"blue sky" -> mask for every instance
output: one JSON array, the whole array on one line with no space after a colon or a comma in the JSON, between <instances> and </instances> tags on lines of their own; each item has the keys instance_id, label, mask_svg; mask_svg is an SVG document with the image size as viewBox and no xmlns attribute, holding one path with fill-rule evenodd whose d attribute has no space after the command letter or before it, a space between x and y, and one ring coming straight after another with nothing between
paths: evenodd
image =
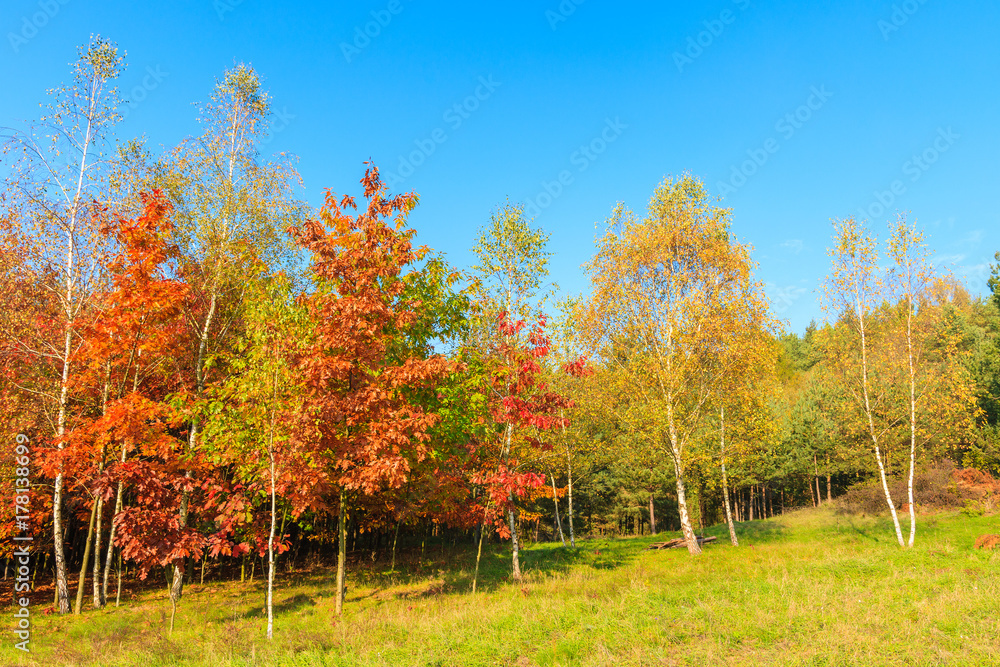
<instances>
[{"instance_id":1,"label":"blue sky","mask_svg":"<svg viewBox=\"0 0 1000 667\"><path fill-rule=\"evenodd\" d=\"M70 78L67 64L92 32L111 38L128 52L129 67L120 85L132 102L120 136L145 135L151 147L168 146L197 131L195 102L206 99L217 76L238 61L250 63L263 75L277 111L270 151L297 154L308 202L320 205L324 188L354 193L369 157L404 190L418 191L422 202L411 219L421 242L444 252L457 266L467 266L476 231L504 199L533 203L537 223L551 234L552 278L569 294L588 289L581 266L592 254L596 229L620 200L641 213L658 183L667 175L692 171L733 210L735 234L752 245L776 312L797 332L822 315L815 291L826 272L831 218L865 214L880 234L897 210L908 211L927 232L937 259L982 294L994 252L1000 249L999 126L1000 6L986 1L909 0L904 2L719 0L700 3L613 3L602 0L511 2L493 6L411 0L282 3L272 0L182 0L160 3L69 0L5 0L0 30L0 126L36 117L46 90Z\"/></svg>"}]
</instances>

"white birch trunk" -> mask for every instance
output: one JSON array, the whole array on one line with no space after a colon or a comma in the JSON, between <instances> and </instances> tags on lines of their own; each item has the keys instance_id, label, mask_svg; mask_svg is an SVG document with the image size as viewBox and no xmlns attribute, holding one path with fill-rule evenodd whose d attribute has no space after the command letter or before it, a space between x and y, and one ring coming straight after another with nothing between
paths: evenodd
<instances>
[{"instance_id":1,"label":"white birch trunk","mask_svg":"<svg viewBox=\"0 0 1000 667\"><path fill-rule=\"evenodd\" d=\"M683 475L682 459L680 447L674 421L672 401L672 395L667 393L667 418L671 456L675 469L677 494L679 514L682 532L686 542L688 550L691 555L699 555L703 552L697 541L690 518L687 505L686 490Z\"/></svg>"},{"instance_id":2,"label":"white birch trunk","mask_svg":"<svg viewBox=\"0 0 1000 667\"><path fill-rule=\"evenodd\" d=\"M559 537L564 547L566 546L566 542L562 527L559 511L557 492L554 477L550 469L549 474L553 492L556 525Z\"/></svg>"},{"instance_id":3,"label":"white birch trunk","mask_svg":"<svg viewBox=\"0 0 1000 667\"><path fill-rule=\"evenodd\" d=\"M276 499L275 476L275 466L273 446L270 455L271 507L271 522L268 546L268 576L267 599L267 640L273 639L273 596L275 560L275 554L274 547L276 524Z\"/></svg>"},{"instance_id":4,"label":"white birch trunk","mask_svg":"<svg viewBox=\"0 0 1000 667\"><path fill-rule=\"evenodd\" d=\"M347 540L346 529L347 514L345 505L346 499L346 495L343 487L340 492L340 507L338 527L338 551L337 574L337 582L336 615L340 616L343 610L345 595L346 561L346 544Z\"/></svg>"},{"instance_id":5,"label":"white birch trunk","mask_svg":"<svg viewBox=\"0 0 1000 667\"><path fill-rule=\"evenodd\" d=\"M910 455L908 477L908 499L910 523L910 531L907 546L913 547L915 538L916 522L913 486L915 463L916 439L916 400L915 383L916 373L913 349L912 319L913 315L912 300L912 294L907 294L907 342L910 398L909 404L910 410Z\"/></svg>"},{"instance_id":6,"label":"white birch trunk","mask_svg":"<svg viewBox=\"0 0 1000 667\"><path fill-rule=\"evenodd\" d=\"M900 546L905 546L895 506L888 486L885 466L884 466L877 434L874 423L870 401L868 383L867 340L865 328L864 316L860 301L856 303L861 338L862 364L862 386L865 412L868 420L869 432L874 448L884 494L889 508L898 542Z\"/></svg>"},{"instance_id":7,"label":"white birch trunk","mask_svg":"<svg viewBox=\"0 0 1000 667\"><path fill-rule=\"evenodd\" d=\"M562 428L566 450L567 464L567 506L570 541L571 546L575 548L575 539L573 517L573 488L572 465L572 457L568 441L566 438L566 429L564 424ZM563 418L563 411L560 409L560 417Z\"/></svg>"},{"instance_id":8,"label":"white birch trunk","mask_svg":"<svg viewBox=\"0 0 1000 667\"><path fill-rule=\"evenodd\" d=\"M738 547L739 545L735 529L730 502L728 487L728 482L725 463L724 411L724 407L720 411L720 436L721 466L722 482L727 523L732 545Z\"/></svg>"}]
</instances>

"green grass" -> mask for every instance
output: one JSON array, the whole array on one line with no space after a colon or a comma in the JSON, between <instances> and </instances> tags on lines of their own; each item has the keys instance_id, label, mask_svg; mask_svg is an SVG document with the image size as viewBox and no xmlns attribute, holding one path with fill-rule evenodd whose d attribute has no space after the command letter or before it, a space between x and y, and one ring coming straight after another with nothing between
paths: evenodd
<instances>
[{"instance_id":1,"label":"green grass","mask_svg":"<svg viewBox=\"0 0 1000 667\"><path fill-rule=\"evenodd\" d=\"M899 550L887 520L844 516L823 508L740 525L741 548L729 547L724 525L706 531L721 538L698 559L681 550L645 551L652 538L586 540L575 550L548 544L525 549L526 583L508 583L509 553L501 549L487 554L482 593L468 594L472 548L434 560L393 574L374 567L351 573L344 617L335 618L332 571L286 574L278 587L274 642L265 641L262 584L223 583L191 587L181 603L175 633L168 635L169 603L163 591L147 592L125 605L76 617L43 616L35 610L31 661L21 663L9 634L0 651L1 664L74 665L290 665L760 665L1000 665L1000 552L979 552L972 547L978 534L1000 532L1000 518L948 514L920 517L916 548Z\"/></svg>"}]
</instances>

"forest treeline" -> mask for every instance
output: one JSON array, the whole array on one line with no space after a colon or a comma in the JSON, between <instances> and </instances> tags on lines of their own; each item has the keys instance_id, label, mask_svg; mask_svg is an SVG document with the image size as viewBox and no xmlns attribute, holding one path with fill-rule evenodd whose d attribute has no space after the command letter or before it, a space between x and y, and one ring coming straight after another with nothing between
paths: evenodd
<instances>
[{"instance_id":1,"label":"forest treeline","mask_svg":"<svg viewBox=\"0 0 1000 667\"><path fill-rule=\"evenodd\" d=\"M579 535L682 530L692 555L701 552L694 534L705 525L727 521L735 545L739 522L825 502L857 484L876 486L902 547L914 542L914 476L929 466L951 465L999 472L1000 285L994 272L992 299L974 299L961 283L935 267L919 228L902 217L891 222L881 244L863 220L836 221L822 296L829 323L788 334L770 309L749 248L733 232L730 216L691 174L663 180L641 216L621 206L611 212L589 265L590 292L557 302L548 276L549 240L516 203L504 202L481 224L470 269L457 271L441 254L417 245L407 217L417 204L416 193L390 193L373 165L359 165L360 196L328 193L319 212L296 198L301 183L292 157L262 153L272 103L253 68L241 64L224 73L199 111L200 134L157 152L115 133L123 102L114 86L126 63L115 44L97 37L81 49L69 84L55 90L38 121L4 131L0 232L0 398L4 479L31 477L27 521L10 502L0 512L6 573L17 535L31 530L34 579L54 579L57 612L103 606L120 591L123 567L142 577L166 573L175 610L187 582L260 562L268 574L268 636L274 571L314 557L337 563L338 613L352 550L394 559L403 545L445 540L510 542L512 578L520 579L520 544L544 536L574 546Z\"/></svg>"}]
</instances>

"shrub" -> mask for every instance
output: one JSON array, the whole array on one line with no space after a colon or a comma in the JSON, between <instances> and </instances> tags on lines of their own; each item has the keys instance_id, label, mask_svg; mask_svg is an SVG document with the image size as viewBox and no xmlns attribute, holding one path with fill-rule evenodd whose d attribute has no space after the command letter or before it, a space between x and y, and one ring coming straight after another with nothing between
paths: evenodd
<instances>
[{"instance_id":1,"label":"shrub","mask_svg":"<svg viewBox=\"0 0 1000 667\"><path fill-rule=\"evenodd\" d=\"M994 535L986 534L979 537L974 545L978 549L987 549L991 550L999 546L1000 546L1000 535Z\"/></svg>"},{"instance_id":2,"label":"shrub","mask_svg":"<svg viewBox=\"0 0 1000 667\"><path fill-rule=\"evenodd\" d=\"M939 509L959 509L970 515L979 515L995 511L1000 507L1000 483L987 472L969 468L957 469L951 461L943 461L914 472L914 497L916 505L924 510ZM879 478L875 477L851 486L837 501L839 511L852 514L880 514L886 510L885 497ZM904 509L907 499L907 481L905 477L897 477L889 480L890 492L898 510Z\"/></svg>"}]
</instances>

